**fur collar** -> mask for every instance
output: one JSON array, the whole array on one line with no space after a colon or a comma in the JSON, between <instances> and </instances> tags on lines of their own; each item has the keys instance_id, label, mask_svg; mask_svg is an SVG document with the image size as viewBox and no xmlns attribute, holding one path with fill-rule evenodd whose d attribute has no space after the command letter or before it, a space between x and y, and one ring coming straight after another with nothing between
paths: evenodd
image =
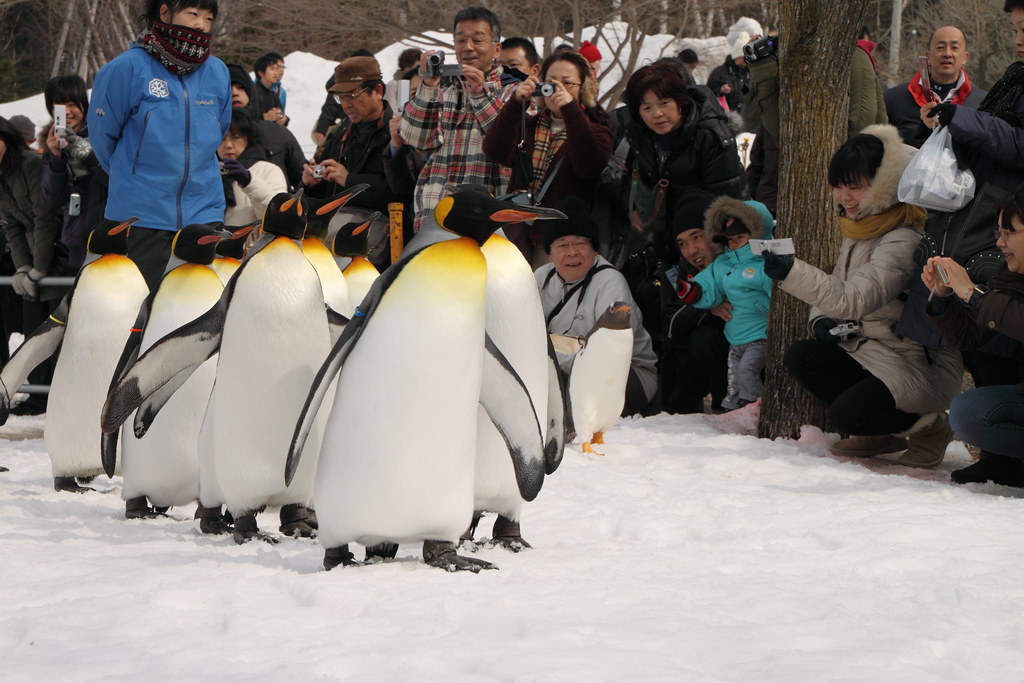
<instances>
[{"instance_id":1,"label":"fur collar","mask_svg":"<svg viewBox=\"0 0 1024 683\"><path fill-rule=\"evenodd\" d=\"M722 196L713 201L705 213L704 225L706 233L711 240L723 231L726 219L730 217L738 218L747 226L753 239L765 239L765 226L763 217L755 208L746 202L726 196Z\"/></svg>"},{"instance_id":2,"label":"fur collar","mask_svg":"<svg viewBox=\"0 0 1024 683\"><path fill-rule=\"evenodd\" d=\"M903 143L897 128L889 124L877 124L866 127L860 134L872 135L882 141L884 148L882 161L869 188L860 203L862 217L876 215L899 203L897 196L898 185L904 170L918 150ZM834 207L838 216L845 216L845 212L840 204L834 201Z\"/></svg>"}]
</instances>

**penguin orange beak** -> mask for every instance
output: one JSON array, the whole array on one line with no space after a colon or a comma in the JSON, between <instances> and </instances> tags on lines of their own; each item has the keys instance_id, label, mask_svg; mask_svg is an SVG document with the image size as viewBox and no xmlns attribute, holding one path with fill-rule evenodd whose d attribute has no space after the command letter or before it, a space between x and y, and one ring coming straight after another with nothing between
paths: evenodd
<instances>
[{"instance_id":1,"label":"penguin orange beak","mask_svg":"<svg viewBox=\"0 0 1024 683\"><path fill-rule=\"evenodd\" d=\"M255 221L238 229L230 233L230 236L225 239L237 239L245 236L249 234L263 222L261 221Z\"/></svg>"},{"instance_id":2,"label":"penguin orange beak","mask_svg":"<svg viewBox=\"0 0 1024 683\"><path fill-rule=\"evenodd\" d=\"M132 217L127 220L113 227L108 231L108 235L113 236L117 235L129 228L136 223L140 219L137 217Z\"/></svg>"},{"instance_id":3,"label":"penguin orange beak","mask_svg":"<svg viewBox=\"0 0 1024 683\"><path fill-rule=\"evenodd\" d=\"M205 245L213 243L218 243L226 239L220 234L214 234L210 235L205 235L197 239L197 245Z\"/></svg>"},{"instance_id":4,"label":"penguin orange beak","mask_svg":"<svg viewBox=\"0 0 1024 683\"><path fill-rule=\"evenodd\" d=\"M628 313L631 307L627 304L623 304L611 310L612 313Z\"/></svg>"},{"instance_id":5,"label":"penguin orange beak","mask_svg":"<svg viewBox=\"0 0 1024 683\"><path fill-rule=\"evenodd\" d=\"M531 207L528 209L502 209L495 212L489 216L492 221L503 223L516 222L521 222L531 220L560 219L565 219L566 215L555 209L543 207Z\"/></svg>"}]
</instances>

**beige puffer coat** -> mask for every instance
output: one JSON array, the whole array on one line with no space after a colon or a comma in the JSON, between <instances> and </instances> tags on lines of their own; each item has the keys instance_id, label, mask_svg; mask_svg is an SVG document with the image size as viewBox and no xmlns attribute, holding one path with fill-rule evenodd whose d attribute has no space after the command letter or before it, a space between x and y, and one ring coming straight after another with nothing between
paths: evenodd
<instances>
[{"instance_id":1,"label":"beige puffer coat","mask_svg":"<svg viewBox=\"0 0 1024 683\"><path fill-rule=\"evenodd\" d=\"M899 297L916 271L913 255L921 234L911 227L898 227L876 238L855 240L844 237L834 271L830 275L798 259L781 286L783 290L812 305L809 324L823 317L861 322L861 336L839 344L865 369L883 382L893 395L898 409L912 413L947 410L950 400L961 391L962 366L959 352L948 348L925 348L913 341L896 335L893 330L904 305ZM882 139L886 152L871 186L860 204L863 216L876 215L896 204L896 190L901 172L916 151L903 144L896 129L889 125L875 125L862 131Z\"/></svg>"}]
</instances>

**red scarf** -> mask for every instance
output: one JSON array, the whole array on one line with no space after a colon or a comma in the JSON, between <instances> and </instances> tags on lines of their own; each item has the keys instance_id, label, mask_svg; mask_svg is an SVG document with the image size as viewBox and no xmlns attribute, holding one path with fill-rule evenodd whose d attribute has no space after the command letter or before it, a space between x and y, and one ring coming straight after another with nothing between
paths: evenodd
<instances>
[{"instance_id":1,"label":"red scarf","mask_svg":"<svg viewBox=\"0 0 1024 683\"><path fill-rule=\"evenodd\" d=\"M152 26L144 30L135 41L143 47L166 68L173 73L184 75L189 73L206 61L210 54L211 34L176 25L166 24L157 20Z\"/></svg>"},{"instance_id":2,"label":"red scarf","mask_svg":"<svg viewBox=\"0 0 1024 683\"><path fill-rule=\"evenodd\" d=\"M930 101L925 95L921 83L921 77L919 69L911 79L907 87L915 101L919 106L923 106ZM963 76L963 82L958 89L956 94L950 101L954 104L963 104L966 99L970 94L972 89L967 72L961 69L961 73Z\"/></svg>"}]
</instances>

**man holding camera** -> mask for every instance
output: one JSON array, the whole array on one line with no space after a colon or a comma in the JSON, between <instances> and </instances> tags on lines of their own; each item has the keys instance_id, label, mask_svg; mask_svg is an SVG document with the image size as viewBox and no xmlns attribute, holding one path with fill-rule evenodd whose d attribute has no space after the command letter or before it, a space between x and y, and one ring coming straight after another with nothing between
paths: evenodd
<instances>
[{"instance_id":1,"label":"man holding camera","mask_svg":"<svg viewBox=\"0 0 1024 683\"><path fill-rule=\"evenodd\" d=\"M459 11L455 16L453 32L458 65L445 65L439 52L427 52L420 59L421 84L406 106L398 133L412 148L432 152L416 184L414 230L422 225L424 212L431 210L443 196L446 184L479 183L495 194L506 186L509 170L487 159L482 150L482 138L518 84L517 80L503 78L502 68L494 66L500 46L500 23L497 16L486 7L472 6Z\"/></svg>"},{"instance_id":2,"label":"man holding camera","mask_svg":"<svg viewBox=\"0 0 1024 683\"><path fill-rule=\"evenodd\" d=\"M386 215L389 202L401 200L389 188L384 171L384 152L390 140L390 133L387 124L392 115L389 105L384 101L385 88L379 63L372 57L359 56L345 59L336 67L334 84L329 90L344 111L346 118L328 130L327 134L312 163L303 166L302 181L308 195L315 197L331 197L354 185L368 183L371 187L354 198L349 205L380 211Z\"/></svg>"}]
</instances>

